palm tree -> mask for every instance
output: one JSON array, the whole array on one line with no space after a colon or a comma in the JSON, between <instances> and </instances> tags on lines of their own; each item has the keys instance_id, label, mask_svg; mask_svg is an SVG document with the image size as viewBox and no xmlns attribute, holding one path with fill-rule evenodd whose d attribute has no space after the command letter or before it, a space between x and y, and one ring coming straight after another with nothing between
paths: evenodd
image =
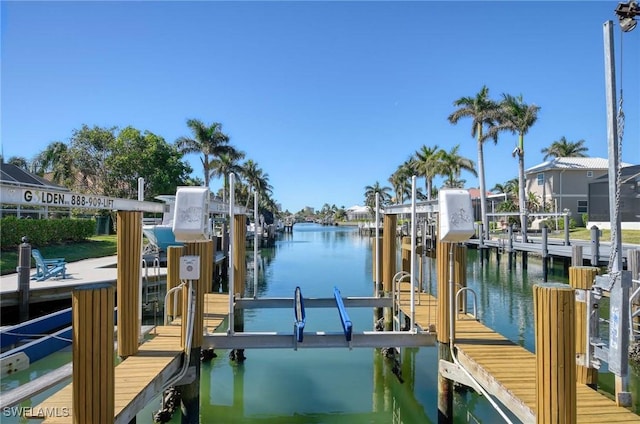
<instances>
[{"instance_id":1,"label":"palm tree","mask_svg":"<svg viewBox=\"0 0 640 424\"><path fill-rule=\"evenodd\" d=\"M431 200L433 180L439 173L442 157L442 152L437 145L430 147L423 145L414 155L414 162L416 173L425 178L425 185L427 200Z\"/></svg>"},{"instance_id":2,"label":"palm tree","mask_svg":"<svg viewBox=\"0 0 640 424\"><path fill-rule=\"evenodd\" d=\"M511 194L516 197L519 195L519 181L518 177L514 177L506 182L505 185L506 189L507 189L506 193Z\"/></svg>"},{"instance_id":3,"label":"palm tree","mask_svg":"<svg viewBox=\"0 0 640 424\"><path fill-rule=\"evenodd\" d=\"M223 154L227 154L233 156L237 152L235 148L229 144L229 137L222 132L222 124L215 122L208 126L201 121L196 119L189 119L186 124L191 130L193 134L193 139L185 136L179 137L176 141L176 145L181 154L202 154L200 159L203 167L204 179L204 185L208 187L212 176L212 172L211 160Z\"/></svg>"},{"instance_id":4,"label":"palm tree","mask_svg":"<svg viewBox=\"0 0 640 424\"><path fill-rule=\"evenodd\" d=\"M26 171L30 170L29 169L29 163L26 158L25 158L21 156L11 156L6 163L13 165L17 167Z\"/></svg>"},{"instance_id":5,"label":"palm tree","mask_svg":"<svg viewBox=\"0 0 640 424\"><path fill-rule=\"evenodd\" d=\"M467 117L472 118L471 136L477 138L478 164L478 171L481 207L481 216L486 237L489 238L489 229L487 211L485 174L483 151L483 143L490 137L483 133L484 127L492 128L495 124L499 115L499 107L497 103L489 98L489 89L484 85L475 97L462 97L454 102L454 106L460 107L447 118L452 124L456 124L460 118ZM497 133L491 137L497 144Z\"/></svg>"},{"instance_id":6,"label":"palm tree","mask_svg":"<svg viewBox=\"0 0 640 424\"><path fill-rule=\"evenodd\" d=\"M391 197L390 191L393 190L387 186L380 186L380 184L377 180L374 185L365 186L365 204L370 207L371 210L374 210L375 206L375 196L377 192L379 194L380 202L382 205L386 204L390 201Z\"/></svg>"},{"instance_id":7,"label":"palm tree","mask_svg":"<svg viewBox=\"0 0 640 424\"><path fill-rule=\"evenodd\" d=\"M496 183L492 189L490 190L493 192L498 194L502 194L507 193L507 189L506 186L500 183Z\"/></svg>"},{"instance_id":8,"label":"palm tree","mask_svg":"<svg viewBox=\"0 0 640 424\"><path fill-rule=\"evenodd\" d=\"M528 192L528 195L526 201L527 206L527 210L533 212L537 212L542 207L541 198L536 194L532 192Z\"/></svg>"},{"instance_id":9,"label":"palm tree","mask_svg":"<svg viewBox=\"0 0 640 424\"><path fill-rule=\"evenodd\" d=\"M571 142L566 139L564 135L560 139L555 141L548 147L541 149L541 153L545 154L544 159L545 161L550 157L585 157L588 155L584 154L588 151L588 148L584 146L585 140L582 139L576 142Z\"/></svg>"},{"instance_id":10,"label":"palm tree","mask_svg":"<svg viewBox=\"0 0 640 424\"><path fill-rule=\"evenodd\" d=\"M396 195L396 203L401 205L404 201L405 196L410 196L411 185L410 180L413 174L413 170L411 164L411 160L407 160L401 165L397 169L390 177L388 180L392 185Z\"/></svg>"},{"instance_id":11,"label":"palm tree","mask_svg":"<svg viewBox=\"0 0 640 424\"><path fill-rule=\"evenodd\" d=\"M36 158L36 173L41 176L47 173L51 173L52 181L59 184L66 184L73 176L72 160L67 145L62 142L57 141L49 144Z\"/></svg>"},{"instance_id":12,"label":"palm tree","mask_svg":"<svg viewBox=\"0 0 640 424\"><path fill-rule=\"evenodd\" d=\"M459 145L455 145L449 152L442 150L440 154L441 158L441 175L446 176L447 178L444 183L444 187L451 187L460 188L467 181L459 179L462 170L470 171L474 176L478 175L476 171L474 162L467 158L460 156L458 152L459 148Z\"/></svg>"},{"instance_id":13,"label":"palm tree","mask_svg":"<svg viewBox=\"0 0 640 424\"><path fill-rule=\"evenodd\" d=\"M259 167L257 163L250 159L243 164L241 172L249 187L249 195L253 189L259 194L263 194L271 191L272 187L268 184L269 175L263 172L263 170ZM250 194L247 198L245 207L248 207L251 198Z\"/></svg>"},{"instance_id":14,"label":"palm tree","mask_svg":"<svg viewBox=\"0 0 640 424\"><path fill-rule=\"evenodd\" d=\"M499 193L511 194L517 197L518 193L518 177L506 181L505 183L497 183L491 190L492 192Z\"/></svg>"},{"instance_id":15,"label":"palm tree","mask_svg":"<svg viewBox=\"0 0 640 424\"><path fill-rule=\"evenodd\" d=\"M518 134L518 145L512 154L518 156L519 172L518 178L519 192L519 209L523 238L522 242L526 242L526 204L524 170L524 137L537 120L538 114L540 107L534 104L529 105L524 102L522 95L516 96L507 94L503 94L503 99L500 104L500 110L501 108L499 124L489 129L488 135L496 137L500 131L509 131L513 134Z\"/></svg>"},{"instance_id":16,"label":"palm tree","mask_svg":"<svg viewBox=\"0 0 640 424\"><path fill-rule=\"evenodd\" d=\"M217 158L213 159L210 163L211 170L215 176L223 178L223 202L226 202L226 196L228 192L228 177L229 173L233 173L237 175L242 175L243 169L239 162L242 158L243 160L245 153L232 148L234 150L219 154Z\"/></svg>"}]
</instances>

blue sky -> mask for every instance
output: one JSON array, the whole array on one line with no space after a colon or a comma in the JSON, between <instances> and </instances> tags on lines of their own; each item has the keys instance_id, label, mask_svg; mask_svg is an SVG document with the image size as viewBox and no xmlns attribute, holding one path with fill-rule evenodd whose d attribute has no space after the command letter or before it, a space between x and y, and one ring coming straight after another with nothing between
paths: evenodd
<instances>
[{"instance_id":1,"label":"blue sky","mask_svg":"<svg viewBox=\"0 0 640 424\"><path fill-rule=\"evenodd\" d=\"M564 135L569 141L585 140L591 157L607 157L603 38L603 22L614 20L617 82L624 90L625 129L622 160L640 164L640 29L621 35L614 12L617 1L530 2L446 2L424 1L402 2L96 2L1 2L1 137L4 158L19 155L30 159L53 141L68 141L73 130L84 125L132 127L157 133L169 142L189 133L185 123L189 117L222 124L233 145L242 150L268 174L275 199L293 213L308 205L319 209L325 203L348 207L363 203L364 187L378 181L384 185L398 166L423 145L450 148L459 143L461 154L477 162L476 142L470 136L471 123L467 118L454 127L447 119L457 98L474 95L486 84L493 99L500 99L502 93L521 94L526 102L541 105L538 121L525 138L525 167L543 162L540 150ZM517 137L503 133L497 145L485 145L486 178L488 188L517 176L517 161L510 156ZM198 177L203 174L196 155L186 157ZM478 179L463 172L468 187L478 187ZM216 191L222 182L214 181L211 186Z\"/></svg>"}]
</instances>

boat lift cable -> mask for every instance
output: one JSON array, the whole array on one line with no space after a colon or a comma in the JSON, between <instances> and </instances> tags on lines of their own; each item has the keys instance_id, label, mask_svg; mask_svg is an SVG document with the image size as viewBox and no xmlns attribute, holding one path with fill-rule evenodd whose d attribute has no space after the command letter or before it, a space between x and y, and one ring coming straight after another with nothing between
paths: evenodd
<instances>
[{"instance_id":1,"label":"boat lift cable","mask_svg":"<svg viewBox=\"0 0 640 424\"><path fill-rule=\"evenodd\" d=\"M454 250L456 243L451 243L449 255L449 295L450 321L449 326L450 332L449 343L451 355L454 362L475 385L474 388L481 392L505 421L507 424L514 424L507 416L502 409L492 397L484 388L466 369L459 361L457 357L454 344L455 336L455 316L457 312L455 308L454 295L453 295L455 287L454 276L454 263L453 259L454 255Z\"/></svg>"}]
</instances>

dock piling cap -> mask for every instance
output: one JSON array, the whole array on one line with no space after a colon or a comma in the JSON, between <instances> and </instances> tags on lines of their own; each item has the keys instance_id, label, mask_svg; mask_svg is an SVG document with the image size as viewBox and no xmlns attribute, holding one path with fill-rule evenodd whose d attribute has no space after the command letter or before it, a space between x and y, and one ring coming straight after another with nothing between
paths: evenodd
<instances>
[{"instance_id":1,"label":"dock piling cap","mask_svg":"<svg viewBox=\"0 0 640 424\"><path fill-rule=\"evenodd\" d=\"M549 289L568 290L573 290L575 289L568 284L556 282L548 282L546 283L540 283L534 284L534 287L538 287L542 289Z\"/></svg>"},{"instance_id":2,"label":"dock piling cap","mask_svg":"<svg viewBox=\"0 0 640 424\"><path fill-rule=\"evenodd\" d=\"M108 288L114 288L113 284L107 283L96 283L92 284L87 284L78 286L74 288L73 287L73 291L89 290L94 290Z\"/></svg>"}]
</instances>

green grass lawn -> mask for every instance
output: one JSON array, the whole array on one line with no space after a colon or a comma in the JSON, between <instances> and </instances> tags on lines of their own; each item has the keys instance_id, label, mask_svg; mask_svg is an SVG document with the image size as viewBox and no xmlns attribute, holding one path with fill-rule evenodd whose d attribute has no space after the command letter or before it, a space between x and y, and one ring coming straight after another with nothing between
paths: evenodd
<instances>
[{"instance_id":1,"label":"green grass lawn","mask_svg":"<svg viewBox=\"0 0 640 424\"><path fill-rule=\"evenodd\" d=\"M95 236L84 242L69 244L64 244L45 246L42 247L32 246L39 249L45 258L58 257L63 257L68 262L72 262L85 259L115 255L117 251L117 235L102 235L100 236ZM18 264L18 255L19 247L12 250L2 250L0 258L0 272L2 275L15 272ZM32 258L32 266L36 265Z\"/></svg>"},{"instance_id":2,"label":"green grass lawn","mask_svg":"<svg viewBox=\"0 0 640 424\"><path fill-rule=\"evenodd\" d=\"M630 244L640 244L640 230L622 230L622 242ZM591 230L586 228L577 228L570 231L570 238L575 239L586 240L590 240L591 236ZM610 230L601 230L602 232L600 240L604 242L609 242L611 239L611 234Z\"/></svg>"}]
</instances>

